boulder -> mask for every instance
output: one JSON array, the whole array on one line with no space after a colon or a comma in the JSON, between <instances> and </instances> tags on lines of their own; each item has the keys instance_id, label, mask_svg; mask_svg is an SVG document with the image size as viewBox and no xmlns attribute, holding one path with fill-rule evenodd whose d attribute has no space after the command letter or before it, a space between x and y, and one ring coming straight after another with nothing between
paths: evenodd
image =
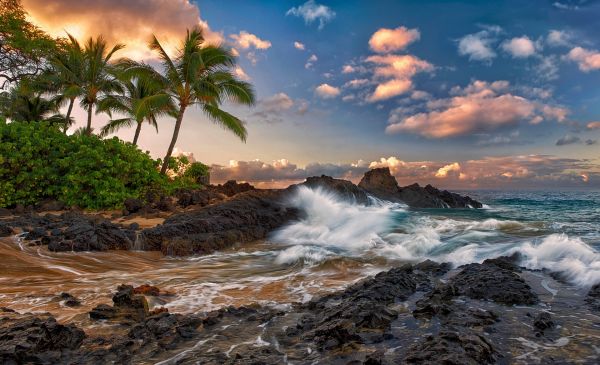
<instances>
[{"instance_id":1,"label":"boulder","mask_svg":"<svg viewBox=\"0 0 600 365\"><path fill-rule=\"evenodd\" d=\"M494 349L491 343L484 337L470 330L460 329L443 329L438 334L429 336L409 348L408 353L401 363L416 364L450 364L473 365L490 364L494 363L496 358Z\"/></svg>"},{"instance_id":2,"label":"boulder","mask_svg":"<svg viewBox=\"0 0 600 365\"><path fill-rule=\"evenodd\" d=\"M133 198L129 198L124 201L124 206L128 213L132 214L137 212L141 210L144 206L142 200Z\"/></svg>"},{"instance_id":3,"label":"boulder","mask_svg":"<svg viewBox=\"0 0 600 365\"><path fill-rule=\"evenodd\" d=\"M138 322L145 319L149 314L148 304L144 296L135 294L133 286L127 285L120 285L112 298L113 302L113 307L105 304L101 304L92 309L92 310L89 314L91 319L95 320L104 319L114 320L125 323Z\"/></svg>"},{"instance_id":4,"label":"boulder","mask_svg":"<svg viewBox=\"0 0 600 365\"><path fill-rule=\"evenodd\" d=\"M14 233L13 229L7 224L6 223L0 222L0 237L8 237L13 235Z\"/></svg>"},{"instance_id":5,"label":"boulder","mask_svg":"<svg viewBox=\"0 0 600 365\"><path fill-rule=\"evenodd\" d=\"M366 205L369 201L368 196L365 191L349 181L340 179L336 179L328 176L323 175L319 177L316 176L307 178L305 182L298 186L306 186L313 189L316 188L321 188L333 192L339 196L339 197L348 201Z\"/></svg>"},{"instance_id":6,"label":"boulder","mask_svg":"<svg viewBox=\"0 0 600 365\"><path fill-rule=\"evenodd\" d=\"M593 286L592 287L589 291L587 295L585 300L586 302L590 307L593 311L600 312L600 283Z\"/></svg>"},{"instance_id":7,"label":"boulder","mask_svg":"<svg viewBox=\"0 0 600 365\"><path fill-rule=\"evenodd\" d=\"M209 188L214 191L225 195L229 197L248 191L255 190L253 186L248 183L238 183L234 180L230 180L225 183L221 185L213 185Z\"/></svg>"},{"instance_id":8,"label":"boulder","mask_svg":"<svg viewBox=\"0 0 600 365\"><path fill-rule=\"evenodd\" d=\"M545 330L550 329L555 327L555 324L549 312L544 311L542 312L541 312L534 318L533 325L537 333L543 333Z\"/></svg>"},{"instance_id":9,"label":"boulder","mask_svg":"<svg viewBox=\"0 0 600 365\"><path fill-rule=\"evenodd\" d=\"M388 167L376 168L365 173L358 186L376 197L382 199L396 202L400 200L399 195L400 189L396 180L391 174Z\"/></svg>"}]
</instances>

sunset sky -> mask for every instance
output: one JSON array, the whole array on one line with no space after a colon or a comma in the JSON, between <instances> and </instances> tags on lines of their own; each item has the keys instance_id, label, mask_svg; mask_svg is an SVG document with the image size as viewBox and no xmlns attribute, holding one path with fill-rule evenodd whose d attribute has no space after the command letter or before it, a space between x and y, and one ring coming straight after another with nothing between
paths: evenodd
<instances>
[{"instance_id":1,"label":"sunset sky","mask_svg":"<svg viewBox=\"0 0 600 365\"><path fill-rule=\"evenodd\" d=\"M110 42L122 42L128 45L121 55L152 63L154 55L145 46L152 32L173 49L189 27L201 25L208 41L225 44L239 54L238 76L255 84L259 101L254 108L227 108L246 121L249 134L245 145L207 120L199 111L190 110L186 115L177 146L179 150L192 153L197 160L213 165L212 178L219 182L231 178L250 181L260 186L280 186L320 173L357 180L370 167L389 166L401 184L430 183L443 188L573 188L577 189L600 188L600 1L584 0L536 1L340 1L120 0L21 0L34 22L54 36L64 36L66 30L81 39L102 33ZM151 128L142 129L140 146L156 157L162 157L172 134L173 120L166 118L159 122L159 135ZM99 129L108 118L97 115L93 126ZM84 111L78 110L75 116L80 126L84 123ZM132 139L133 130L119 132L120 138Z\"/></svg>"}]
</instances>

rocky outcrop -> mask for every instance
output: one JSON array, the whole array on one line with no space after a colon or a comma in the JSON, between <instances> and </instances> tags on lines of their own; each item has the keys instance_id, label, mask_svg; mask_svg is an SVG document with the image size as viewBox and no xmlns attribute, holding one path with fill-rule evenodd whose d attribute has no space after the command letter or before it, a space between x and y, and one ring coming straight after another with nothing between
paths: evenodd
<instances>
[{"instance_id":1,"label":"rocky outcrop","mask_svg":"<svg viewBox=\"0 0 600 365\"><path fill-rule=\"evenodd\" d=\"M92 320L107 320L116 321L122 323L127 323L138 322L145 319L149 314L149 309L148 304L144 296L142 295L135 294L133 286L127 285L120 285L113 297L113 307L105 304L100 304L90 311L89 315Z\"/></svg>"},{"instance_id":2,"label":"rocky outcrop","mask_svg":"<svg viewBox=\"0 0 600 365\"><path fill-rule=\"evenodd\" d=\"M165 220L162 225L142 231L141 238L145 250L156 250L168 255L178 256L196 254L206 254L229 247L237 243L243 243L265 238L268 233L297 217L297 210L284 206L283 197L286 191L257 190L238 194L232 198L221 203L174 215Z\"/></svg>"},{"instance_id":3,"label":"rocky outcrop","mask_svg":"<svg viewBox=\"0 0 600 365\"><path fill-rule=\"evenodd\" d=\"M362 179L358 186L374 196L378 198L395 202L402 202L414 208L482 208L482 204L467 196L462 196L458 194L439 190L430 185L423 187L416 183L405 187L399 187L395 179L391 174L388 167L373 169L367 172Z\"/></svg>"},{"instance_id":4,"label":"rocky outcrop","mask_svg":"<svg viewBox=\"0 0 600 365\"><path fill-rule=\"evenodd\" d=\"M75 350L80 347L85 337L84 331L72 325L64 325L57 323L54 317L38 317L31 315L0 317L0 363L5 364L50 364L63 363L65 355L70 350Z\"/></svg>"},{"instance_id":5,"label":"rocky outcrop","mask_svg":"<svg viewBox=\"0 0 600 365\"><path fill-rule=\"evenodd\" d=\"M342 199L360 204L369 204L368 196L365 191L349 181L340 179L336 179L328 176L323 175L321 176L308 177L304 183L299 184L299 186L305 186L312 189L317 188L321 188L332 192Z\"/></svg>"},{"instance_id":6,"label":"rocky outcrop","mask_svg":"<svg viewBox=\"0 0 600 365\"><path fill-rule=\"evenodd\" d=\"M255 190L253 186L248 183L238 183L234 180L230 180L225 183L221 185L211 185L209 188L210 191L218 193L223 194L229 197L248 191Z\"/></svg>"},{"instance_id":7,"label":"rocky outcrop","mask_svg":"<svg viewBox=\"0 0 600 365\"><path fill-rule=\"evenodd\" d=\"M585 300L588 305L589 305L591 309L597 312L600 312L600 283L595 285L589 290L589 291Z\"/></svg>"}]
</instances>

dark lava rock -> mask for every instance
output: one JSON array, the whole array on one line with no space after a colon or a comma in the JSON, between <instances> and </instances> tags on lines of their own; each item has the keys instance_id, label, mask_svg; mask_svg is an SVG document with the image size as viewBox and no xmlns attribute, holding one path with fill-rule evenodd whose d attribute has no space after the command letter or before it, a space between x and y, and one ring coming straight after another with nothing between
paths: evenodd
<instances>
[{"instance_id":1,"label":"dark lava rock","mask_svg":"<svg viewBox=\"0 0 600 365\"><path fill-rule=\"evenodd\" d=\"M587 304L591 307L591 309L595 311L600 312L600 283L593 286L588 293L587 296L585 300Z\"/></svg>"},{"instance_id":2,"label":"dark lava rock","mask_svg":"<svg viewBox=\"0 0 600 365\"><path fill-rule=\"evenodd\" d=\"M248 183L238 183L234 180L228 180L225 184L221 185L213 185L209 188L214 191L225 195L229 197L248 191L255 190L253 186Z\"/></svg>"},{"instance_id":3,"label":"dark lava rock","mask_svg":"<svg viewBox=\"0 0 600 365\"><path fill-rule=\"evenodd\" d=\"M26 316L14 318L8 317L0 319L0 364L52 364L59 363L66 350L75 350L79 348L86 334L80 329L72 325L60 325L53 317L43 318Z\"/></svg>"},{"instance_id":4,"label":"dark lava rock","mask_svg":"<svg viewBox=\"0 0 600 365\"><path fill-rule=\"evenodd\" d=\"M206 254L240 243L248 242L264 238L270 232L297 217L297 211L285 206L282 199L286 191L257 190L238 194L232 198L219 204L202 207L195 210L173 215L165 220L163 224L153 228L142 230L145 250L158 250L167 255L181 256L195 254Z\"/></svg>"},{"instance_id":5,"label":"dark lava rock","mask_svg":"<svg viewBox=\"0 0 600 365\"><path fill-rule=\"evenodd\" d=\"M131 215L131 213L135 213L141 210L144 206L142 200L133 198L129 198L124 201L125 210L126 209Z\"/></svg>"},{"instance_id":6,"label":"dark lava rock","mask_svg":"<svg viewBox=\"0 0 600 365\"><path fill-rule=\"evenodd\" d=\"M65 306L72 307L76 307L81 305L81 301L69 293L64 292L59 295L59 299L62 301Z\"/></svg>"},{"instance_id":7,"label":"dark lava rock","mask_svg":"<svg viewBox=\"0 0 600 365\"><path fill-rule=\"evenodd\" d=\"M458 194L439 190L430 185L423 187L415 184L403 187L399 187L396 180L391 174L389 168L385 167L369 170L363 177L358 186L374 196L381 199L397 202L403 202L411 207L418 208L482 208L482 204L467 196L464 197Z\"/></svg>"},{"instance_id":8,"label":"dark lava rock","mask_svg":"<svg viewBox=\"0 0 600 365\"><path fill-rule=\"evenodd\" d=\"M156 204L156 208L164 212L171 212L175 210L175 206L169 197L163 197L163 198L159 200Z\"/></svg>"},{"instance_id":9,"label":"dark lava rock","mask_svg":"<svg viewBox=\"0 0 600 365\"><path fill-rule=\"evenodd\" d=\"M43 201L37 205L36 210L41 212L52 211L60 211L66 209L66 205L63 203L59 201L55 200L47 200Z\"/></svg>"},{"instance_id":10,"label":"dark lava rock","mask_svg":"<svg viewBox=\"0 0 600 365\"><path fill-rule=\"evenodd\" d=\"M151 296L159 296L160 294L160 290L158 287L145 284L140 286L133 288L133 293L135 294L139 294Z\"/></svg>"},{"instance_id":11,"label":"dark lava rock","mask_svg":"<svg viewBox=\"0 0 600 365\"><path fill-rule=\"evenodd\" d=\"M0 237L8 237L13 235L14 233L13 229L8 225L4 223L0 222Z\"/></svg>"},{"instance_id":12,"label":"dark lava rock","mask_svg":"<svg viewBox=\"0 0 600 365\"><path fill-rule=\"evenodd\" d=\"M310 302L304 306L311 311L297 323L297 329L302 332L305 339L312 339L321 350L330 349L346 345L351 343L378 342L384 339L392 321L397 318L397 313L387 306L397 300L404 300L416 291L416 283L413 277L411 266L406 266L392 269L378 274L374 277L363 280L349 287L344 291L324 296Z\"/></svg>"},{"instance_id":13,"label":"dark lava rock","mask_svg":"<svg viewBox=\"0 0 600 365\"><path fill-rule=\"evenodd\" d=\"M201 190L181 189L176 195L177 199L177 205L178 205L184 208L194 205L205 206L209 204L211 199L216 193L212 190L205 189Z\"/></svg>"},{"instance_id":14,"label":"dark lava rock","mask_svg":"<svg viewBox=\"0 0 600 365\"><path fill-rule=\"evenodd\" d=\"M340 179L336 179L323 175L319 177L316 176L307 178L305 182L298 185L302 186L306 186L310 188L322 188L336 193L339 197L348 201L354 202L367 205L369 202L368 196L365 191L349 181Z\"/></svg>"},{"instance_id":15,"label":"dark lava rock","mask_svg":"<svg viewBox=\"0 0 600 365\"><path fill-rule=\"evenodd\" d=\"M148 304L144 296L134 294L134 290L133 286L127 285L120 285L112 299L114 303L112 307L105 304L101 304L94 308L89 314L91 319L97 320L102 319L109 319L127 323L134 322L138 322L146 318L149 315Z\"/></svg>"},{"instance_id":16,"label":"dark lava rock","mask_svg":"<svg viewBox=\"0 0 600 365\"><path fill-rule=\"evenodd\" d=\"M482 336L472 331L462 329L458 330L444 329L437 334L429 336L411 347L402 363L417 364L444 364L471 365L491 364L495 362L495 351L491 343Z\"/></svg>"},{"instance_id":17,"label":"dark lava rock","mask_svg":"<svg viewBox=\"0 0 600 365\"><path fill-rule=\"evenodd\" d=\"M541 312L534 318L533 325L537 332L541 332L542 333L547 329L553 328L555 325L550 314L550 313L543 311L545 312Z\"/></svg>"},{"instance_id":18,"label":"dark lava rock","mask_svg":"<svg viewBox=\"0 0 600 365\"><path fill-rule=\"evenodd\" d=\"M513 271L497 265L489 261L487 261L482 264L471 264L463 266L463 270L450 280L449 284L453 286L460 295L464 295L474 299L484 299L507 305L531 305L537 303L539 300L537 296L526 282Z\"/></svg>"}]
</instances>

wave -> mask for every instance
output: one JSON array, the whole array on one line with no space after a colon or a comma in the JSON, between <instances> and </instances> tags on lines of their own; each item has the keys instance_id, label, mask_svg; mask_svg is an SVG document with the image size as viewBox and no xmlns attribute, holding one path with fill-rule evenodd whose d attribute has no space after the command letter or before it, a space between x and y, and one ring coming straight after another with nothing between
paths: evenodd
<instances>
[{"instance_id":1,"label":"wave","mask_svg":"<svg viewBox=\"0 0 600 365\"><path fill-rule=\"evenodd\" d=\"M348 202L328 190L301 187L289 201L290 205L299 209L305 214L303 218L279 230L271 237L272 241L287 246L276 255L275 260L278 264L291 264L300 262L311 266L336 257L374 256L392 260L415 262L430 259L440 262L450 262L455 266L482 261L488 258L519 253L522 259L521 264L530 269L545 269L559 272L567 279L577 285L590 286L600 281L600 254L580 238L571 238L564 234L548 234L544 223L491 218L477 220L457 219L407 211L404 206L378 200L367 206Z\"/></svg>"}]
</instances>

